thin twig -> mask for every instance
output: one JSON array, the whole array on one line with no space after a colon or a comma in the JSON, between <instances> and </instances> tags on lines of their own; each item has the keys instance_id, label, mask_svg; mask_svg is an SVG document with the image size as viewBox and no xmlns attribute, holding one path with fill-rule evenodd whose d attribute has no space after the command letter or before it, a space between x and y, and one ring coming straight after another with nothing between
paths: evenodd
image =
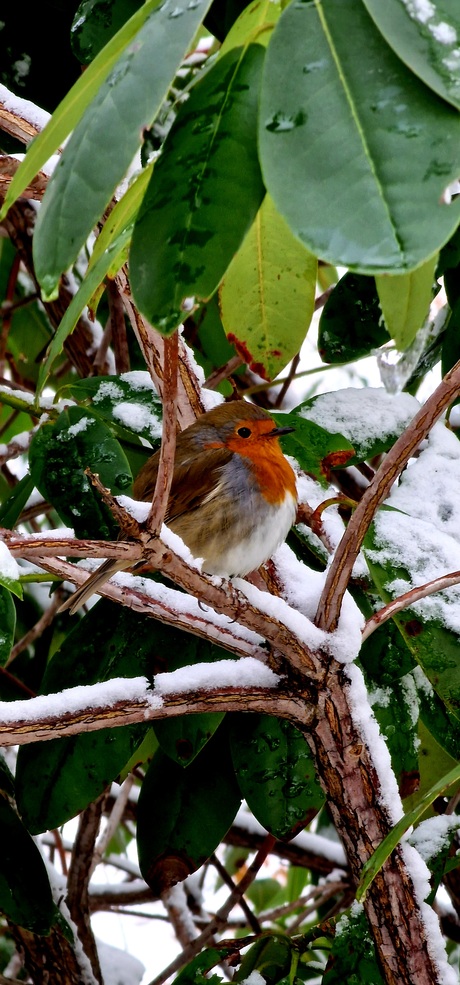
<instances>
[{"instance_id":1,"label":"thin twig","mask_svg":"<svg viewBox=\"0 0 460 985\"><path fill-rule=\"evenodd\" d=\"M177 330L173 335L166 339L164 345L163 401L162 439L158 471L151 508L145 525L153 537L159 535L166 511L173 474L176 443L176 411L178 387L177 383L178 363L178 335Z\"/></svg>"},{"instance_id":2,"label":"thin twig","mask_svg":"<svg viewBox=\"0 0 460 985\"><path fill-rule=\"evenodd\" d=\"M183 967L206 945L209 940L221 927L225 926L227 918L233 907L240 903L242 897L256 877L275 843L274 836L267 835L262 846L240 882L235 888L212 920L199 936L185 948L179 956L156 978L149 983L149 985L162 985L170 976Z\"/></svg>"},{"instance_id":3,"label":"thin twig","mask_svg":"<svg viewBox=\"0 0 460 985\"><path fill-rule=\"evenodd\" d=\"M367 531L378 508L386 498L393 484L421 443L439 418L460 391L460 360L441 382L388 453L356 508L332 560L318 607L315 621L318 627L327 631L332 631L336 628L344 595L348 585L352 570Z\"/></svg>"},{"instance_id":4,"label":"thin twig","mask_svg":"<svg viewBox=\"0 0 460 985\"><path fill-rule=\"evenodd\" d=\"M107 278L106 283L107 298L109 306L112 341L112 347L114 352L116 372L120 374L130 371L130 360L125 321L123 303L116 283L112 278Z\"/></svg>"},{"instance_id":5,"label":"thin twig","mask_svg":"<svg viewBox=\"0 0 460 985\"><path fill-rule=\"evenodd\" d=\"M368 620L365 625L362 636L363 642L381 625L399 612L411 606L416 602L433 594L439 591L447 589L455 585L460 583L460 570L437 578L420 586L412 588L383 607Z\"/></svg>"},{"instance_id":6,"label":"thin twig","mask_svg":"<svg viewBox=\"0 0 460 985\"><path fill-rule=\"evenodd\" d=\"M232 891L237 887L223 864L222 864L214 852L210 858L211 863L216 869L223 881L228 887ZM246 916L247 922L255 934L260 934L262 931L261 925L246 901L243 896L240 900L240 906Z\"/></svg>"},{"instance_id":7,"label":"thin twig","mask_svg":"<svg viewBox=\"0 0 460 985\"><path fill-rule=\"evenodd\" d=\"M203 386L208 389L215 389L221 382L229 377L235 370L244 365L244 361L241 356L235 355L229 359L226 363L212 372L206 380Z\"/></svg>"},{"instance_id":8,"label":"thin twig","mask_svg":"<svg viewBox=\"0 0 460 985\"><path fill-rule=\"evenodd\" d=\"M95 869L103 859L104 853L118 826L122 819L134 781L132 776L128 775L122 785L106 823L106 826L97 840L89 870L89 878L93 874Z\"/></svg>"}]
</instances>

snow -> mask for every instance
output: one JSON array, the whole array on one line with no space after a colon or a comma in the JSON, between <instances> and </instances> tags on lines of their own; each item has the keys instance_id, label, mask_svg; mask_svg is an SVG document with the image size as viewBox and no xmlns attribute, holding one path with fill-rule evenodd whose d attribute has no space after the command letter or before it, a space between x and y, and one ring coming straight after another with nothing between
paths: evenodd
<instances>
[{"instance_id":1,"label":"snow","mask_svg":"<svg viewBox=\"0 0 460 985\"><path fill-rule=\"evenodd\" d=\"M439 854L443 849L448 847L451 839L452 833L460 827L460 818L456 815L444 815L431 817L421 822L408 836L408 840L411 845L416 848L424 861L428 862Z\"/></svg>"},{"instance_id":2,"label":"snow","mask_svg":"<svg viewBox=\"0 0 460 985\"><path fill-rule=\"evenodd\" d=\"M283 623L312 649L324 648L339 662L353 661L360 651L364 618L350 594L345 592L338 627L334 633L326 633L316 627L313 623L326 578L326 572L316 572L308 568L298 560L295 554L286 543L280 546L272 557L284 586L285 600L269 596L269 613ZM234 583L241 589L254 604L266 609L267 592L256 595L258 590L239 579L234 579Z\"/></svg>"},{"instance_id":3,"label":"snow","mask_svg":"<svg viewBox=\"0 0 460 985\"><path fill-rule=\"evenodd\" d=\"M39 131L45 127L50 118L50 114L37 106L32 102L15 95L2 84L0 84L0 101L9 112L18 117L27 121Z\"/></svg>"},{"instance_id":4,"label":"snow","mask_svg":"<svg viewBox=\"0 0 460 985\"><path fill-rule=\"evenodd\" d=\"M356 442L363 455L378 440L400 433L406 428L421 406L416 398L407 393L391 395L383 388L370 388L348 388L319 395L312 406L301 409L300 416L312 421L332 433L340 433L352 442Z\"/></svg>"},{"instance_id":5,"label":"snow","mask_svg":"<svg viewBox=\"0 0 460 985\"><path fill-rule=\"evenodd\" d=\"M405 840L401 844L402 854L414 885L414 895L422 915L426 936L428 950L438 969L438 980L444 985L458 985L458 974L448 962L444 942L441 934L438 917L432 907L425 902L431 891L430 881L431 875L424 861L416 849Z\"/></svg>"},{"instance_id":6,"label":"snow","mask_svg":"<svg viewBox=\"0 0 460 985\"><path fill-rule=\"evenodd\" d=\"M412 18L420 23L424 24L436 14L436 8L430 0L403 0L405 6L409 14Z\"/></svg>"},{"instance_id":7,"label":"snow","mask_svg":"<svg viewBox=\"0 0 460 985\"><path fill-rule=\"evenodd\" d=\"M387 745L380 732L378 724L371 709L362 673L356 664L346 665L345 672L350 683L348 694L353 721L372 757L379 778L380 788L377 794L377 800L385 810L391 824L395 825L403 815L403 808Z\"/></svg>"},{"instance_id":8,"label":"snow","mask_svg":"<svg viewBox=\"0 0 460 985\"><path fill-rule=\"evenodd\" d=\"M57 438L61 441L66 441L75 436L86 431L90 426L96 423L95 418L84 417L74 424L69 426L65 431L58 434Z\"/></svg>"},{"instance_id":9,"label":"snow","mask_svg":"<svg viewBox=\"0 0 460 985\"><path fill-rule=\"evenodd\" d=\"M124 401L113 408L113 417L123 425L131 429L136 432L140 432L148 428L152 438L161 438L162 434L162 427L161 420L145 406L138 403Z\"/></svg>"},{"instance_id":10,"label":"snow","mask_svg":"<svg viewBox=\"0 0 460 985\"><path fill-rule=\"evenodd\" d=\"M242 688L275 687L280 683L280 676L259 661L251 657L234 660L223 660L189 666L167 673L156 674L154 682L154 695L161 697L172 693L191 692L198 690L207 691L228 687Z\"/></svg>"},{"instance_id":11,"label":"snow","mask_svg":"<svg viewBox=\"0 0 460 985\"><path fill-rule=\"evenodd\" d=\"M266 980L257 970L253 970L247 977L241 980L241 985L266 985Z\"/></svg>"},{"instance_id":12,"label":"snow","mask_svg":"<svg viewBox=\"0 0 460 985\"><path fill-rule=\"evenodd\" d=\"M438 422L423 445L418 458L411 461L401 477L399 485L394 486L386 503L392 510L381 509L375 520L375 541L378 549L365 551L369 561L401 569L399 574L389 575L385 588L393 597L442 575L459 570L460 522L460 441L443 423ZM460 586L430 596L414 604L411 609L425 619L440 621L443 626L460 635Z\"/></svg>"},{"instance_id":13,"label":"snow","mask_svg":"<svg viewBox=\"0 0 460 985\"><path fill-rule=\"evenodd\" d=\"M17 581L20 576L20 571L17 563L4 542L0 540L0 574L3 579L11 581Z\"/></svg>"},{"instance_id":14,"label":"snow","mask_svg":"<svg viewBox=\"0 0 460 985\"><path fill-rule=\"evenodd\" d=\"M455 29L450 25L445 22L440 22L437 24L429 25L430 32L437 41L443 44L450 45L457 43L457 34Z\"/></svg>"},{"instance_id":15,"label":"snow","mask_svg":"<svg viewBox=\"0 0 460 985\"><path fill-rule=\"evenodd\" d=\"M153 708L161 708L162 700L160 696L154 696L145 677L130 678L117 678L95 685L79 685L60 692L12 702L0 702L0 721L4 723L44 721L49 718L59 718L67 714L78 713L86 709L99 709L102 705L110 707L119 702L147 702Z\"/></svg>"},{"instance_id":16,"label":"snow","mask_svg":"<svg viewBox=\"0 0 460 985\"><path fill-rule=\"evenodd\" d=\"M328 860L341 870L348 867L345 851L339 841L334 841L319 834L304 831L290 840L290 844L295 845L304 851L318 855ZM243 805L237 813L234 824L251 834L266 836L267 831L248 810Z\"/></svg>"},{"instance_id":17,"label":"snow","mask_svg":"<svg viewBox=\"0 0 460 985\"><path fill-rule=\"evenodd\" d=\"M135 957L120 949L109 945L101 941L97 941L97 945L104 985L140 985L144 974L145 968L143 964Z\"/></svg>"}]
</instances>

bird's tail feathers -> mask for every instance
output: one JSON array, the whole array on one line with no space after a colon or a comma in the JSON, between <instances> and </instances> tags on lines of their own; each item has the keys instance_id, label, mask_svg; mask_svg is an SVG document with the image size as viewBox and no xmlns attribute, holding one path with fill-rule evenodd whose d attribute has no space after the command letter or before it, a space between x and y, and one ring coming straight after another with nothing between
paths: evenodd
<instances>
[{"instance_id":1,"label":"bird's tail feathers","mask_svg":"<svg viewBox=\"0 0 460 985\"><path fill-rule=\"evenodd\" d=\"M131 566L131 561L127 564L119 560L108 559L73 593L67 601L62 604L58 611L61 612L69 610L71 615L75 614L84 603L105 584L108 579L117 572Z\"/></svg>"}]
</instances>

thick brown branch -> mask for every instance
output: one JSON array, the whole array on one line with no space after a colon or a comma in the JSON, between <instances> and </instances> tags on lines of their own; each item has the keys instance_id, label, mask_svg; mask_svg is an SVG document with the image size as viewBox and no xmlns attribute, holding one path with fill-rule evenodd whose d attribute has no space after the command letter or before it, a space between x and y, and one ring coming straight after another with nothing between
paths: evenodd
<instances>
[{"instance_id":1,"label":"thick brown branch","mask_svg":"<svg viewBox=\"0 0 460 985\"><path fill-rule=\"evenodd\" d=\"M162 701L154 702L146 680L144 693L132 698L116 699L109 704L105 689L108 685L100 684L85 687L85 696L74 710L62 711L62 698L59 694L46 696L46 706L43 711L44 697L32 698L27 702L27 713L22 700L20 712L17 702L8 705L10 721L2 721L0 727L0 746L20 745L130 724L177 717L182 715L214 711L242 711L267 712L268 705L274 715L292 720L306 719L310 713L304 709L301 696L294 698L285 694L281 688L272 689L263 687L244 688L235 686L218 688L204 692L192 691L161 695ZM66 694L70 702L74 689L69 689ZM13 720L10 713L17 710L17 717Z\"/></svg>"}]
</instances>

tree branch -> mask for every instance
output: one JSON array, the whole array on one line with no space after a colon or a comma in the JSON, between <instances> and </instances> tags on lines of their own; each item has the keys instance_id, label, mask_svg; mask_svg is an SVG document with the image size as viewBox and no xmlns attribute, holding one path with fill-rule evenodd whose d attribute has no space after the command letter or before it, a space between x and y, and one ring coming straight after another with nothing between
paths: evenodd
<instances>
[{"instance_id":1,"label":"tree branch","mask_svg":"<svg viewBox=\"0 0 460 985\"><path fill-rule=\"evenodd\" d=\"M384 606L380 610L367 620L363 632L363 642L380 626L385 622L401 611L413 605L414 603L435 593L452 587L460 583L460 571L456 571L434 579L417 587L412 588Z\"/></svg>"}]
</instances>

